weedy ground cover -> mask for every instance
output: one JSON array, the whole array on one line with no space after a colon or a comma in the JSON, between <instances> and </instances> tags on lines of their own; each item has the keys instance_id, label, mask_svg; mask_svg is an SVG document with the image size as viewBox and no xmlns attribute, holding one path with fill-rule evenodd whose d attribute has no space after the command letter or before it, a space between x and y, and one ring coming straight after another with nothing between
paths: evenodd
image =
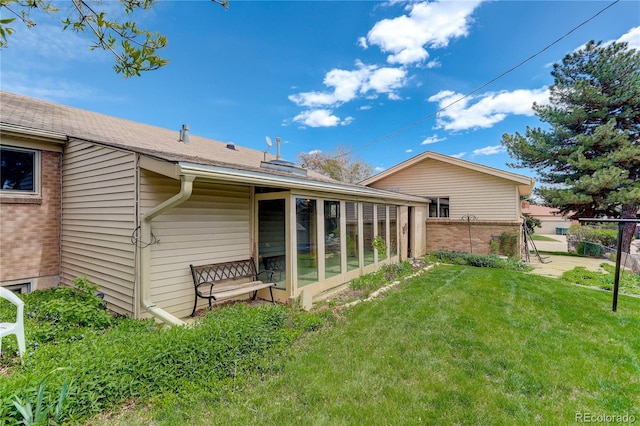
<instances>
[{"instance_id":1,"label":"weedy ground cover","mask_svg":"<svg viewBox=\"0 0 640 426\"><path fill-rule=\"evenodd\" d=\"M572 270L568 271L563 274L562 279L568 282L586 286L593 287L609 291L613 291L615 279L615 266L608 263L603 263L600 265L604 270L604 272L590 271L583 267L577 267ZM621 269L619 277L619 292L625 294L640 296L640 275L632 273L631 271L625 269Z\"/></svg>"},{"instance_id":2,"label":"weedy ground cover","mask_svg":"<svg viewBox=\"0 0 640 426\"><path fill-rule=\"evenodd\" d=\"M77 423L84 424L87 418L137 400L163 405L168 399L172 402L211 399L230 390L250 374L264 374L277 366L279 355L287 350L300 334L318 327L325 322L324 313L306 313L272 304L256 307L238 304L211 311L196 323L186 327L167 328L152 322L110 317L99 298L86 289L58 288L25 295L26 305L28 351L21 362L10 355L15 352L15 339L3 338L2 374L0 378L0 425ZM10 307L0 306L0 318L11 314Z\"/></svg>"}]
</instances>

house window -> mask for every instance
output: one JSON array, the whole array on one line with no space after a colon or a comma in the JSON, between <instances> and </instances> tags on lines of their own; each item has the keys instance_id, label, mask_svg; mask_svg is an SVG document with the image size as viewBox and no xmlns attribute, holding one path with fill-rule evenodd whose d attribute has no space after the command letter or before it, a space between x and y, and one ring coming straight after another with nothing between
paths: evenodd
<instances>
[{"instance_id":1,"label":"house window","mask_svg":"<svg viewBox=\"0 0 640 426\"><path fill-rule=\"evenodd\" d=\"M25 294L23 293L28 293L31 291L32 283L30 282L20 282L22 283L17 283L11 284L4 286L3 287L16 293Z\"/></svg>"},{"instance_id":2,"label":"house window","mask_svg":"<svg viewBox=\"0 0 640 426\"><path fill-rule=\"evenodd\" d=\"M429 205L429 218L447 218L450 216L449 207L449 198L439 197L427 197L431 199L431 203Z\"/></svg>"},{"instance_id":3,"label":"house window","mask_svg":"<svg viewBox=\"0 0 640 426\"><path fill-rule=\"evenodd\" d=\"M24 149L0 147L0 163L1 167L0 174L1 189L3 192L36 193L39 174L39 151Z\"/></svg>"}]
</instances>

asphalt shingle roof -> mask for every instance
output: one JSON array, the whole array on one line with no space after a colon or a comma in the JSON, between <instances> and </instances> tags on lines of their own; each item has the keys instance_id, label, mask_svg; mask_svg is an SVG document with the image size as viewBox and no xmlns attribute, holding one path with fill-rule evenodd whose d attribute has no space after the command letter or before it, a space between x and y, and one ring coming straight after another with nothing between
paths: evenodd
<instances>
[{"instance_id":1,"label":"asphalt shingle roof","mask_svg":"<svg viewBox=\"0 0 640 426\"><path fill-rule=\"evenodd\" d=\"M63 134L72 139L80 139L136 152L172 162L185 162L234 168L245 170L259 170L264 173L282 174L282 172L270 171L260 168L260 163L266 158L262 151L236 145L235 150L227 148L227 143L190 134L188 144L179 141L179 128L171 130L50 102L0 90L0 123L36 130ZM336 181L319 173L309 170L308 179L332 182ZM272 160L276 157L268 153L267 160Z\"/></svg>"}]
</instances>

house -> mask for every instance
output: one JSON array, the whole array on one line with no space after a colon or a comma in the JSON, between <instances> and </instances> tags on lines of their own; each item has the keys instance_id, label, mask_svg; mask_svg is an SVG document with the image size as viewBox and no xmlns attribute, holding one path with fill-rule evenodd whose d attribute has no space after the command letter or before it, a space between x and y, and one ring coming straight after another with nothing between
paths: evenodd
<instances>
[{"instance_id":1,"label":"house","mask_svg":"<svg viewBox=\"0 0 640 426\"><path fill-rule=\"evenodd\" d=\"M428 198L430 202L425 219L426 227L426 252L443 249L484 254L491 254L491 240L506 232L517 235L520 247L522 243L521 230L523 220L521 214L521 199L531 194L535 182L532 178L432 152L426 152L415 156L360 183L369 187Z\"/></svg>"},{"instance_id":2,"label":"house","mask_svg":"<svg viewBox=\"0 0 640 426\"><path fill-rule=\"evenodd\" d=\"M361 185L345 184L297 166L265 152L189 134L187 125L178 130L164 129L2 91L0 95L0 141L3 185L0 191L0 285L24 292L59 285L71 285L75 278L85 276L98 285L111 311L136 318L153 316L174 324L191 313L195 297L189 265L219 262L254 257L260 269L278 269L274 294L279 301L291 302L302 295L315 297L360 275L376 270L382 264L426 254L424 220L428 205L425 197ZM378 235L386 242L386 254L374 250L370 242Z\"/></svg>"},{"instance_id":3,"label":"house","mask_svg":"<svg viewBox=\"0 0 640 426\"><path fill-rule=\"evenodd\" d=\"M579 224L578 220L572 220L567 217L570 215L561 215L557 208L539 205L534 205L527 201L522 201L522 212L534 218L539 219L542 227L534 229L534 232L538 234L565 234L570 226L574 224Z\"/></svg>"}]
</instances>

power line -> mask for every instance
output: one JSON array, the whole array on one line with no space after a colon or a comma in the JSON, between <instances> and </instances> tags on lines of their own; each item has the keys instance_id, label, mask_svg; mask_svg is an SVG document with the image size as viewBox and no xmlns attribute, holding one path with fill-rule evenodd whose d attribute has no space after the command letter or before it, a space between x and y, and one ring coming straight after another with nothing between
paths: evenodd
<instances>
[{"instance_id":1,"label":"power line","mask_svg":"<svg viewBox=\"0 0 640 426\"><path fill-rule=\"evenodd\" d=\"M417 120L398 129L375 139L372 141L350 151L341 154L335 157L338 158L350 154L390 138L407 130L433 117L488 86L510 73L541 54L571 34L597 17L620 1L616 0L611 3L554 41L516 65L507 70L473 90L465 94L448 104L427 115L422 117Z\"/></svg>"}]
</instances>

